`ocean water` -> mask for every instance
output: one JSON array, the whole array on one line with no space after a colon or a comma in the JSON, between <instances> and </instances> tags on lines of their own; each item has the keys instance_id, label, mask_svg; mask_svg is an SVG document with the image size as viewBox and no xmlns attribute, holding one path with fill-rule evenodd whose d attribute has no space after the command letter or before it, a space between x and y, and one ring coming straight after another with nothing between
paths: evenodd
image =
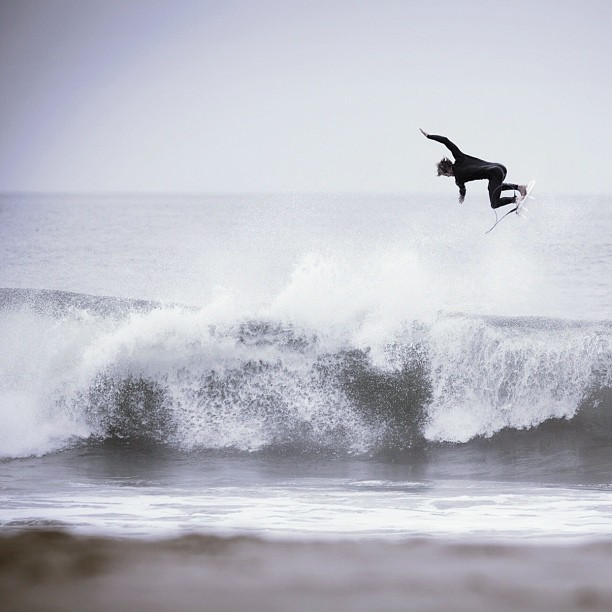
<instances>
[{"instance_id":1,"label":"ocean water","mask_svg":"<svg viewBox=\"0 0 612 612\"><path fill-rule=\"evenodd\" d=\"M546 539L612 536L612 198L583 196L561 198L535 192L526 221L512 214L485 236L496 217L476 188L462 206L448 196L302 195L242 196L0 195L0 527L4 531L57 525L76 532L146 537L193 532L317 539L331 537L400 538L410 536Z\"/></svg>"}]
</instances>

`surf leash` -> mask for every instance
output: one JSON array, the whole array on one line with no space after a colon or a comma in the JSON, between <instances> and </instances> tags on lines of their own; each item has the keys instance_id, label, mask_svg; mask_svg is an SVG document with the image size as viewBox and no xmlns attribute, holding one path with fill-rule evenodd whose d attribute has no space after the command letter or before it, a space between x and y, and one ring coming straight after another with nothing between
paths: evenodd
<instances>
[{"instance_id":1,"label":"surf leash","mask_svg":"<svg viewBox=\"0 0 612 612\"><path fill-rule=\"evenodd\" d=\"M500 222L507 216L512 213L517 211L519 207L517 207L513 209L504 214L501 218L498 219L496 210L494 210L496 218L496 221L490 229L485 232L485 234L487 234L493 230L497 225Z\"/></svg>"}]
</instances>

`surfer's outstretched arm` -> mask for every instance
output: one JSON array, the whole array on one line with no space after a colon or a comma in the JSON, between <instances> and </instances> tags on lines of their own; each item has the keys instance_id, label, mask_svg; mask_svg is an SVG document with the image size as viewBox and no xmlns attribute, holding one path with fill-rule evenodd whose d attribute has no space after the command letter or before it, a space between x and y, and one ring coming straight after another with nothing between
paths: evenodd
<instances>
[{"instance_id":1,"label":"surfer's outstretched arm","mask_svg":"<svg viewBox=\"0 0 612 612\"><path fill-rule=\"evenodd\" d=\"M426 138L439 142L447 147L455 159L455 161L458 161L464 157L464 155L458 147L451 141L446 137L437 135L433 135L429 134Z\"/></svg>"},{"instance_id":2,"label":"surfer's outstretched arm","mask_svg":"<svg viewBox=\"0 0 612 612\"><path fill-rule=\"evenodd\" d=\"M433 135L428 133L421 129L421 132L429 139L439 142L444 145L449 149L456 161L458 161L464 157L463 152L451 141L446 137L438 135Z\"/></svg>"}]
</instances>

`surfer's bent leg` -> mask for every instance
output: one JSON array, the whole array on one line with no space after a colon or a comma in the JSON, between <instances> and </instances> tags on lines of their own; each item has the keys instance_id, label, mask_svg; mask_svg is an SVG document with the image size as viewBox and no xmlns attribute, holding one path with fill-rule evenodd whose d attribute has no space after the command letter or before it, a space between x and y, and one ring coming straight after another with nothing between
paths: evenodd
<instances>
[{"instance_id":1,"label":"surfer's bent leg","mask_svg":"<svg viewBox=\"0 0 612 612\"><path fill-rule=\"evenodd\" d=\"M499 166L490 170L488 188L491 206L494 209L516 202L516 197L501 197L501 192L509 190L518 190L518 185L516 184L504 183L505 174L503 167Z\"/></svg>"}]
</instances>

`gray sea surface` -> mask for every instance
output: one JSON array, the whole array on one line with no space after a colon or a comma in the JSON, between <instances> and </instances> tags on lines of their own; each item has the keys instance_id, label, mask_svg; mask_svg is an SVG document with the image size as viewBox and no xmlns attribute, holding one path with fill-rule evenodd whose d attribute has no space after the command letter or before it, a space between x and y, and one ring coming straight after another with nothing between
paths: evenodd
<instances>
[{"instance_id":1,"label":"gray sea surface","mask_svg":"<svg viewBox=\"0 0 612 612\"><path fill-rule=\"evenodd\" d=\"M412 536L539 540L599 538L612 536L612 198L591 196L555 197L535 192L525 220L512 214L486 235L496 217L475 187L461 206L453 198L422 195L85 195L3 194L0 203L0 530L58 526L81 533L148 537L190 532L263 535L274 538L402 538Z\"/></svg>"}]
</instances>

